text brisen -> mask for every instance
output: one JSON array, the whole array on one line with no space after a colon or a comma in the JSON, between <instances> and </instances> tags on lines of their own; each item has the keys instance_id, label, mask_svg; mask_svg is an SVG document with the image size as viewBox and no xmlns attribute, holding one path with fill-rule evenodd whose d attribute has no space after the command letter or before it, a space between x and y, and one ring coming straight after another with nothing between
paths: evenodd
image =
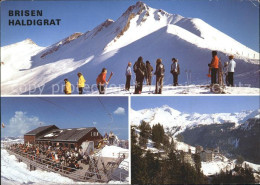
<instances>
[{"instance_id":1,"label":"text brisen","mask_svg":"<svg viewBox=\"0 0 260 185\"><path fill-rule=\"evenodd\" d=\"M41 10L9 10L9 16L43 16L43 11Z\"/></svg>"}]
</instances>

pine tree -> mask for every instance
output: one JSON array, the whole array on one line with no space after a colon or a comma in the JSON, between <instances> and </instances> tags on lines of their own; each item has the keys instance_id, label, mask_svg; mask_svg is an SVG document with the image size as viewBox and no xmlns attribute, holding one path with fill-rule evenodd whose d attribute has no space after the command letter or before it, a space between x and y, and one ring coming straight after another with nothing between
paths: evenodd
<instances>
[{"instance_id":1,"label":"pine tree","mask_svg":"<svg viewBox=\"0 0 260 185\"><path fill-rule=\"evenodd\" d=\"M151 133L151 128L149 124L150 123L148 123L144 121L142 121L139 127L140 131L139 145L142 147L147 148L148 138L150 137Z\"/></svg>"},{"instance_id":2,"label":"pine tree","mask_svg":"<svg viewBox=\"0 0 260 185\"><path fill-rule=\"evenodd\" d=\"M195 168L198 173L201 172L201 162L200 155L198 154L194 154L194 156Z\"/></svg>"},{"instance_id":3,"label":"pine tree","mask_svg":"<svg viewBox=\"0 0 260 185\"><path fill-rule=\"evenodd\" d=\"M175 143L173 138L171 138L170 149L175 150L176 146L176 143Z\"/></svg>"},{"instance_id":4,"label":"pine tree","mask_svg":"<svg viewBox=\"0 0 260 185\"><path fill-rule=\"evenodd\" d=\"M180 173L180 163L177 159L177 157L173 150L172 149L168 155L168 160L166 161L167 167L167 183L170 184L174 184L179 183L180 175L181 171Z\"/></svg>"},{"instance_id":5,"label":"pine tree","mask_svg":"<svg viewBox=\"0 0 260 185\"><path fill-rule=\"evenodd\" d=\"M144 121L142 121L139 127L140 131L140 136L142 136L144 138L148 139L150 137L151 133L151 128L149 124L150 123L148 123Z\"/></svg>"},{"instance_id":6,"label":"pine tree","mask_svg":"<svg viewBox=\"0 0 260 185\"><path fill-rule=\"evenodd\" d=\"M240 155L238 155L237 158L236 162L238 163L236 164L242 165L243 161L244 163L244 158Z\"/></svg>"},{"instance_id":7,"label":"pine tree","mask_svg":"<svg viewBox=\"0 0 260 185\"><path fill-rule=\"evenodd\" d=\"M155 143L155 147L160 148L160 144L163 143L164 135L165 135L163 126L159 123L155 125L152 127L152 139Z\"/></svg>"},{"instance_id":8,"label":"pine tree","mask_svg":"<svg viewBox=\"0 0 260 185\"><path fill-rule=\"evenodd\" d=\"M251 168L246 167L244 173L244 178L245 176L244 181L243 183L247 184L251 183L255 183L255 180L253 172Z\"/></svg>"},{"instance_id":9,"label":"pine tree","mask_svg":"<svg viewBox=\"0 0 260 185\"><path fill-rule=\"evenodd\" d=\"M184 140L184 136L182 134L178 134L176 137L176 138L179 142L183 142Z\"/></svg>"},{"instance_id":10,"label":"pine tree","mask_svg":"<svg viewBox=\"0 0 260 185\"><path fill-rule=\"evenodd\" d=\"M136 145L132 144L131 147L131 165L132 183L135 184L147 184L149 179L148 175L147 174L148 169L147 168L145 160L142 157L143 152L142 151L140 147Z\"/></svg>"},{"instance_id":11,"label":"pine tree","mask_svg":"<svg viewBox=\"0 0 260 185\"><path fill-rule=\"evenodd\" d=\"M134 127L132 127L131 130L131 142L132 144L136 144L137 142L137 136L136 136Z\"/></svg>"},{"instance_id":12,"label":"pine tree","mask_svg":"<svg viewBox=\"0 0 260 185\"><path fill-rule=\"evenodd\" d=\"M147 147L148 139L144 137L140 136L139 141L139 145L142 147L146 149Z\"/></svg>"},{"instance_id":13,"label":"pine tree","mask_svg":"<svg viewBox=\"0 0 260 185\"><path fill-rule=\"evenodd\" d=\"M154 154L152 154L149 150L146 154L145 158L146 160L147 170L149 171L147 171L149 179L148 183L151 184L156 184L157 181L156 180L158 177L158 175L160 171L160 167L158 158L154 158Z\"/></svg>"}]
</instances>

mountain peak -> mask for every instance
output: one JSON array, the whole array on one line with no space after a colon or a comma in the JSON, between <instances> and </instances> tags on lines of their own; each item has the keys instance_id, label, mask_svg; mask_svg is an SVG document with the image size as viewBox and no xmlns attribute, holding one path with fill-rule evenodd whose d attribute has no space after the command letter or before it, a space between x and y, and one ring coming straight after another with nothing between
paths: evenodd
<instances>
[{"instance_id":1,"label":"mountain peak","mask_svg":"<svg viewBox=\"0 0 260 185\"><path fill-rule=\"evenodd\" d=\"M144 10L149 10L149 7L144 3L140 1L139 1L134 5L130 6L123 14L122 16L127 16L127 17L131 14L133 13L136 14L140 15Z\"/></svg>"},{"instance_id":2,"label":"mountain peak","mask_svg":"<svg viewBox=\"0 0 260 185\"><path fill-rule=\"evenodd\" d=\"M135 8L139 10L139 11L148 10L149 8L146 4L140 1L139 1L135 4Z\"/></svg>"},{"instance_id":3,"label":"mountain peak","mask_svg":"<svg viewBox=\"0 0 260 185\"><path fill-rule=\"evenodd\" d=\"M26 39L22 41L21 42L21 43L30 44L36 45L36 43L29 38Z\"/></svg>"},{"instance_id":4,"label":"mountain peak","mask_svg":"<svg viewBox=\"0 0 260 185\"><path fill-rule=\"evenodd\" d=\"M168 108L172 108L170 106L165 104L165 106L164 104L161 108L165 109Z\"/></svg>"},{"instance_id":5,"label":"mountain peak","mask_svg":"<svg viewBox=\"0 0 260 185\"><path fill-rule=\"evenodd\" d=\"M5 48L11 48L19 46L23 46L22 47L26 45L29 46L38 46L36 43L29 38L26 39L19 42L15 43L5 46L2 47Z\"/></svg>"}]
</instances>

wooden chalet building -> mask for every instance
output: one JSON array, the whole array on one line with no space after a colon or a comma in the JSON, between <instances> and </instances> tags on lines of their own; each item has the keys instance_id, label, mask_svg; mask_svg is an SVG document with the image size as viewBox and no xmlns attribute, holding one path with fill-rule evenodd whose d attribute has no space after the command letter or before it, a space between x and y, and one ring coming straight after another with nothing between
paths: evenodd
<instances>
[{"instance_id":1,"label":"wooden chalet building","mask_svg":"<svg viewBox=\"0 0 260 185\"><path fill-rule=\"evenodd\" d=\"M32 144L36 143L36 139L45 134L54 129L58 129L59 128L54 125L48 125L50 126L45 126L39 127L29 132L24 135L24 143L28 143Z\"/></svg>"},{"instance_id":2,"label":"wooden chalet building","mask_svg":"<svg viewBox=\"0 0 260 185\"><path fill-rule=\"evenodd\" d=\"M47 144L53 146L65 146L71 148L80 147L83 142L88 141L93 141L95 146L95 148L98 144L103 138L102 136L95 127L78 128L64 129L60 129L54 125L51 125L47 126L39 127L29 132L24 135L24 142L26 143L35 144L33 143L40 144Z\"/></svg>"}]
</instances>

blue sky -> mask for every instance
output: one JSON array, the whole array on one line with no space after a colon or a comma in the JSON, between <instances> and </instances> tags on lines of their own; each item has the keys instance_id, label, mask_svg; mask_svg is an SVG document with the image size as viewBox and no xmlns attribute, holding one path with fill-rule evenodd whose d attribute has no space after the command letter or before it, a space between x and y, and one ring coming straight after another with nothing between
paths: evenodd
<instances>
[{"instance_id":1,"label":"blue sky","mask_svg":"<svg viewBox=\"0 0 260 185\"><path fill-rule=\"evenodd\" d=\"M152 108L160 107L164 105L167 105L173 108L182 112L191 113L197 112L198 113L207 113L205 114L214 113L230 113L239 112L243 110L254 110L259 109L260 105L259 104L259 96L180 96L176 97L175 95L171 97L131 97L131 105L132 109L137 110Z\"/></svg>"},{"instance_id":2,"label":"blue sky","mask_svg":"<svg viewBox=\"0 0 260 185\"><path fill-rule=\"evenodd\" d=\"M128 139L128 97L5 97L1 99L1 122L5 124L6 128L1 130L1 136L17 136L22 135L26 132L37 127L42 123L42 125L50 125L54 124L60 128L96 127L100 132L102 134L111 130L122 139Z\"/></svg>"},{"instance_id":3,"label":"blue sky","mask_svg":"<svg viewBox=\"0 0 260 185\"><path fill-rule=\"evenodd\" d=\"M42 1L38 2L34 1L11 1L7 2L7 1L1 3L1 45L3 46L21 41L27 38L30 38L41 46L48 46L76 32L85 32L92 29L104 21L109 18L115 20L121 16L129 6L135 4L137 0L126 0L122 1L118 0L92 0L88 1ZM243 44L257 51L259 50L259 4L257 0L174 0L151 0L147 1L143 1L148 5L157 9L162 9L170 13L178 14L187 17L199 18L203 20L218 29L234 38ZM30 27L31 26L23 27L8 27L8 10L12 9L28 9L39 9L43 10L43 18L62 19L60 26Z\"/></svg>"}]
</instances>

